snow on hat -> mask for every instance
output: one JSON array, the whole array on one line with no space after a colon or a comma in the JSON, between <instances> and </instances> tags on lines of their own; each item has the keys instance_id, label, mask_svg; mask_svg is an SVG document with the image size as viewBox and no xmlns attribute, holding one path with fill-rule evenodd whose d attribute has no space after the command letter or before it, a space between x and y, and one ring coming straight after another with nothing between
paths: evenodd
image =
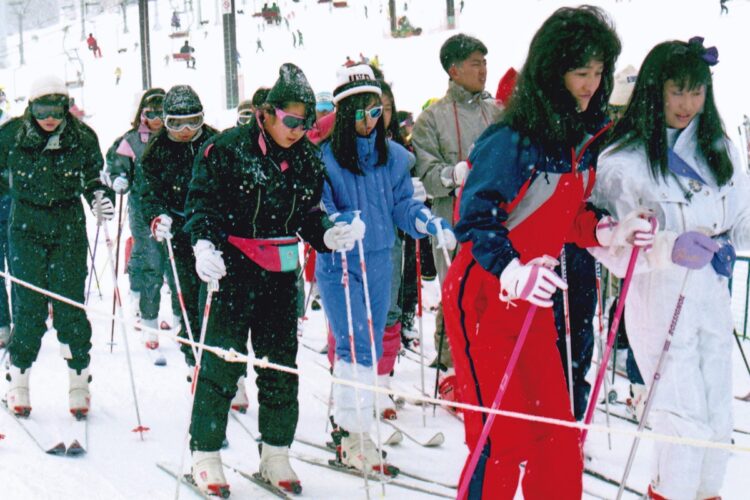
<instances>
[{"instance_id":1,"label":"snow on hat","mask_svg":"<svg viewBox=\"0 0 750 500\"><path fill-rule=\"evenodd\" d=\"M195 91L188 85L176 85L171 88L165 96L163 105L164 111L164 115L190 115L199 113L204 110L199 97Z\"/></svg>"},{"instance_id":2,"label":"snow on hat","mask_svg":"<svg viewBox=\"0 0 750 500\"><path fill-rule=\"evenodd\" d=\"M48 75L36 79L31 86L29 96L29 102L33 101L43 96L52 95L62 95L68 97L69 93L64 81L58 77L53 75Z\"/></svg>"},{"instance_id":3,"label":"snow on hat","mask_svg":"<svg viewBox=\"0 0 750 500\"><path fill-rule=\"evenodd\" d=\"M360 64L349 67L343 67L338 69L337 74L337 86L333 92L333 104L337 104L343 99L349 96L360 93L374 93L378 95L382 95L381 89L370 66L363 64Z\"/></svg>"},{"instance_id":4,"label":"snow on hat","mask_svg":"<svg viewBox=\"0 0 750 500\"><path fill-rule=\"evenodd\" d=\"M636 69L631 65L629 65L615 75L614 86L609 102L610 105L619 106L625 106L628 102L634 89L638 73Z\"/></svg>"},{"instance_id":5,"label":"snow on hat","mask_svg":"<svg viewBox=\"0 0 750 500\"><path fill-rule=\"evenodd\" d=\"M316 101L314 93L306 77L301 69L292 63L284 63L279 70L279 76L277 80L266 97L265 102L274 105L279 106L289 102L300 102L306 105L309 110L313 110Z\"/></svg>"}]
</instances>

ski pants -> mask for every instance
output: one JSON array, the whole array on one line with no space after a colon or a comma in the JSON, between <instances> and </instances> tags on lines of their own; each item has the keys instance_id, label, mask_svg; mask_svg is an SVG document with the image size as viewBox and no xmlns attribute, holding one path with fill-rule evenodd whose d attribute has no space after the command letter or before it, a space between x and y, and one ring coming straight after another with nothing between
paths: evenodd
<instances>
[{"instance_id":1,"label":"ski pants","mask_svg":"<svg viewBox=\"0 0 750 500\"><path fill-rule=\"evenodd\" d=\"M482 269L467 250L459 253L448 273L443 289L443 303L447 330L456 372L458 397L461 402L488 407L492 404L529 307L527 302L517 301L514 308L499 301L499 283L496 277ZM579 430L506 417L496 417L469 486L468 499L514 499L518 484L520 463L526 462L522 485L524 498L531 500L552 498L566 500L580 499L582 494L582 475L583 465ZM516 366L510 378L500 409L572 421L571 414L559 352L556 347L557 334L551 309L538 308ZM464 411L466 440L470 451L475 448L486 419L486 413Z\"/></svg>"},{"instance_id":2,"label":"ski pants","mask_svg":"<svg viewBox=\"0 0 750 500\"><path fill-rule=\"evenodd\" d=\"M80 303L84 302L85 281L87 274L87 241L83 211L79 201L76 207L58 209L32 208L16 202L13 208L8 236L9 246L9 261L11 273L17 278ZM58 301L14 283L12 287L13 301L14 332L8 349L14 366L23 369L29 368L37 358L43 335L47 331L46 320L49 314L48 303L52 304L54 315L54 326L69 368L79 370L88 367L90 360L91 338L92 330L85 311ZM31 217L38 222L29 222L29 226L38 224L41 219L57 227L44 234L24 228Z\"/></svg>"},{"instance_id":3,"label":"ski pants","mask_svg":"<svg viewBox=\"0 0 750 500\"><path fill-rule=\"evenodd\" d=\"M336 342L336 357L352 363L352 355L350 347L346 303L345 288L342 283L341 255L337 252L332 254L319 255L316 262L316 275L321 296L328 320ZM390 248L365 253L368 276L369 293L377 361L383 355L383 334L390 301L390 279L392 267ZM363 280L357 247L347 254L349 283L348 292L350 296L352 321L354 332L356 363L363 366L372 366L372 360L370 340L365 302Z\"/></svg>"},{"instance_id":4,"label":"ski pants","mask_svg":"<svg viewBox=\"0 0 750 500\"><path fill-rule=\"evenodd\" d=\"M202 284L195 270L195 260L190 240L190 236L180 230L175 230L172 242L175 264L188 320L195 339L197 342L200 329L199 296ZM183 327L180 331L179 336L188 339L187 331L179 304L179 299L173 274L168 256L167 242L160 243L164 261L168 267L168 282L172 296L172 305L174 314L179 317ZM180 348L185 357L187 364L191 366L196 365L190 346L182 344ZM155 278L149 291L145 287L141 292L141 296L153 292L157 286ZM163 281L159 281L158 288L161 288Z\"/></svg>"},{"instance_id":5,"label":"ski pants","mask_svg":"<svg viewBox=\"0 0 750 500\"><path fill-rule=\"evenodd\" d=\"M264 270L231 245L226 244L223 255L228 274L219 282L220 289L213 296L205 340L207 344L246 354L249 329L255 358L266 358L271 362L295 368L298 345L297 335L296 302L297 297L296 272L273 272ZM215 451L220 449L225 436L230 403L236 392L238 379L245 374L247 364L227 362L204 350L193 408L191 428L191 450ZM263 443L275 446L289 446L293 440L299 415L298 392L298 376L277 370L256 368L259 407L258 424ZM201 302L205 302L205 284L201 292Z\"/></svg>"},{"instance_id":6,"label":"ski pants","mask_svg":"<svg viewBox=\"0 0 750 500\"><path fill-rule=\"evenodd\" d=\"M585 379L591 364L594 347L594 338L593 327L597 300L595 260L587 251L573 244L566 244L565 249L569 304L569 315L571 334L571 349L574 411L576 420L582 420L585 415L591 386ZM554 304L553 308L558 337L557 343L567 383L567 364L566 331L563 296L563 292L558 290L553 297ZM554 270L558 275L562 275L559 267Z\"/></svg>"},{"instance_id":7,"label":"ski pants","mask_svg":"<svg viewBox=\"0 0 750 500\"><path fill-rule=\"evenodd\" d=\"M6 259L8 256L8 217L10 209L10 196L0 196L0 270L6 271L10 269L6 264ZM11 320L7 290L5 278L0 277L0 327L6 326L10 326Z\"/></svg>"}]
</instances>

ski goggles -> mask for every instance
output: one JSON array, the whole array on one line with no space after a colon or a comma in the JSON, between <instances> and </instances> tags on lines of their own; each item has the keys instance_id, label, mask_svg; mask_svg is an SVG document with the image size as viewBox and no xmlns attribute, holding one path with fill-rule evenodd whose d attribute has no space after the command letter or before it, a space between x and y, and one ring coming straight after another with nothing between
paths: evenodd
<instances>
[{"instance_id":1,"label":"ski goggles","mask_svg":"<svg viewBox=\"0 0 750 500\"><path fill-rule=\"evenodd\" d=\"M164 118L164 125L169 131L178 132L187 129L194 131L198 130L203 124L204 114L201 110L201 112L189 115L166 115Z\"/></svg>"},{"instance_id":2,"label":"ski goggles","mask_svg":"<svg viewBox=\"0 0 750 500\"><path fill-rule=\"evenodd\" d=\"M250 109L245 110L241 111L238 114L237 121L238 125L244 125L248 123L254 115L254 111Z\"/></svg>"},{"instance_id":3,"label":"ski goggles","mask_svg":"<svg viewBox=\"0 0 750 500\"><path fill-rule=\"evenodd\" d=\"M31 113L34 118L38 120L44 120L48 118L52 118L58 120L63 120L67 110L65 105L59 104L50 104L38 102L31 103Z\"/></svg>"},{"instance_id":4,"label":"ski goggles","mask_svg":"<svg viewBox=\"0 0 750 500\"><path fill-rule=\"evenodd\" d=\"M149 120L153 120L159 118L160 120L163 116L163 109L144 109L143 113L145 117Z\"/></svg>"},{"instance_id":5,"label":"ski goggles","mask_svg":"<svg viewBox=\"0 0 750 500\"><path fill-rule=\"evenodd\" d=\"M285 112L277 107L275 110L276 115L288 129L293 130L301 127L305 130L311 129L315 119L313 116L305 117Z\"/></svg>"},{"instance_id":6,"label":"ski goggles","mask_svg":"<svg viewBox=\"0 0 750 500\"><path fill-rule=\"evenodd\" d=\"M316 111L319 112L333 112L335 108L335 105L330 101L324 101L316 103Z\"/></svg>"},{"instance_id":7,"label":"ski goggles","mask_svg":"<svg viewBox=\"0 0 750 500\"><path fill-rule=\"evenodd\" d=\"M381 116L383 112L383 107L382 105L376 106L369 109L357 109L355 112L355 121L364 121L366 116L373 120L377 120Z\"/></svg>"}]
</instances>

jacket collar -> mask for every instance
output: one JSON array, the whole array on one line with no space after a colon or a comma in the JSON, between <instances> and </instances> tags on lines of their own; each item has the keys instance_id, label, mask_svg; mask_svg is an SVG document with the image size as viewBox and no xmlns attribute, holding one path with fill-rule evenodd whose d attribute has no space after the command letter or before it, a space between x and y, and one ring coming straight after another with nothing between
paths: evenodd
<instances>
[{"instance_id":1,"label":"jacket collar","mask_svg":"<svg viewBox=\"0 0 750 500\"><path fill-rule=\"evenodd\" d=\"M373 130L369 136L365 137L357 136L356 140L359 162L361 166L373 166L377 160L377 155L375 150L375 146L377 135L377 130Z\"/></svg>"},{"instance_id":2,"label":"jacket collar","mask_svg":"<svg viewBox=\"0 0 750 500\"><path fill-rule=\"evenodd\" d=\"M491 95L487 91L483 91L476 93L472 93L452 80L449 80L449 86L447 94L452 100L458 103L471 105L480 103L483 99L491 98Z\"/></svg>"}]
</instances>

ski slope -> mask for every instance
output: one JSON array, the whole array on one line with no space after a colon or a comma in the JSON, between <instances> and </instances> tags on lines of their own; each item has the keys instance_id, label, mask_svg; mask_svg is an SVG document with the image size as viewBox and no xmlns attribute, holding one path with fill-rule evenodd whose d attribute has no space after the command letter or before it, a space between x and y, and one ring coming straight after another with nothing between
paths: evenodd
<instances>
[{"instance_id":1,"label":"ski slope","mask_svg":"<svg viewBox=\"0 0 750 500\"><path fill-rule=\"evenodd\" d=\"M44 456L11 417L0 411L0 484L0 499L167 499L175 496L175 481L156 467L156 462L190 463L185 440L190 414L190 394L186 368L176 345L167 339L162 341L167 367L155 367L136 332L127 328L142 425L151 428L142 438L130 431L138 424L128 376L125 347L119 327L115 331L115 343L110 354L110 318L113 286L102 234L96 261L103 297L94 285L88 302L94 331L91 372L94 376L87 456L76 458ZM420 37L390 40L384 13L387 1L349 0L349 8L337 9L308 0L278 2L283 15L292 14L289 27L304 33L304 47L295 49L285 23L270 27L250 14L261 9L263 1L237 0L237 7L246 13L236 17L242 95L248 99L257 87L273 85L281 62L295 62L305 71L315 91L334 89L336 70L347 57L379 56L387 80L392 82L398 107L417 113L428 98L444 95L448 80L438 61L439 46L452 33L444 31L441 0L408 0L407 16L413 25L425 29ZM129 34L122 33L122 16L118 8L89 19L86 27L99 41L104 57L95 60L80 38L80 20L65 21L57 26L24 34L27 66L0 70L0 78L11 101L25 95L34 77L51 72L73 81L80 66L69 57L81 56L85 86L70 91L89 116L86 121L97 131L103 150L130 126L141 84L136 7L128 8ZM646 0L623 1L595 0L612 15L624 46L617 66L639 65L649 48L662 40L700 35L719 49L720 64L714 68L716 99L731 138L737 139L737 126L750 106L745 88L746 49L744 41L750 14L750 2L729 2L730 16L720 17L718 1ZM202 98L208 123L221 129L233 125L235 112L225 109L221 23L216 24L214 2L202 1L202 14L208 23L200 28L194 18L189 43L196 48L196 70L176 60L165 64L165 57L177 51L185 39L168 37L172 5L164 0L151 1L151 23L156 23L155 5L161 30L151 31L153 84L167 89L177 83L190 83ZM489 48L487 90L494 94L498 80L509 66L521 67L530 38L544 19L565 2L548 0L505 1L468 0L457 20L458 29L481 38ZM325 357L304 346L320 347L325 341L323 312L308 311L297 361L301 371L299 437L322 444L327 440L325 404L331 386ZM413 472L455 485L466 456L462 424L443 410L427 410L428 428L444 432L444 445L426 449L407 439L397 446L386 447L389 462ZM65 434L71 418L67 409L67 372L53 333L46 334L40 356L31 373L32 417L54 433ZM330 499L366 498L362 480L294 460L293 464L303 482L303 498ZM586 464L619 479L631 441L628 436L614 435L610 452L605 433L591 432L586 452L594 458ZM229 447L222 452L225 461L251 473L256 471L259 459L255 442L233 418L228 427ZM744 451L731 457L723 498L742 499L750 489L750 454ZM416 396L420 382L419 364L403 356L397 364L393 387ZM434 315L429 309L440 301L437 283L425 283L424 339L427 359L433 358ZM642 491L647 487L652 441L643 440L628 484ZM227 470L233 498L271 498L268 493ZM736 349L734 355L734 395L750 392L750 378ZM614 498L616 489L585 476L586 498ZM741 328L746 266L740 266L735 284L735 319ZM399 420L418 431L421 427L422 409L408 403ZM734 401L735 426L750 431L750 404ZM249 380L250 411L240 420L254 432L257 412L253 383ZM430 496L388 485L384 498L408 499ZM292 453L325 458L323 451L295 442ZM621 399L625 399L628 385L620 378L614 382ZM736 444L750 447L750 434L735 434ZM426 391L432 393L435 372L427 369ZM627 429L633 425L613 418L612 427ZM422 485L451 496L451 490L437 485ZM95 221L90 218L89 239L94 245ZM380 496L380 487L370 481L370 495ZM8 50L16 50L17 36L8 38ZM22 113L26 102L13 102L15 113ZM122 291L128 290L127 274L118 280ZM114 71L122 67L123 77L116 87ZM266 52L256 53L256 40L260 37ZM180 497L194 498L192 491L182 488ZM169 312L168 298L164 292L162 312ZM115 223L108 224L112 236L116 233ZM192 19L184 13L183 28ZM403 14L403 1L398 2L399 15ZM600 412L595 423L605 423ZM71 23L66 37L64 23Z\"/></svg>"}]
</instances>

